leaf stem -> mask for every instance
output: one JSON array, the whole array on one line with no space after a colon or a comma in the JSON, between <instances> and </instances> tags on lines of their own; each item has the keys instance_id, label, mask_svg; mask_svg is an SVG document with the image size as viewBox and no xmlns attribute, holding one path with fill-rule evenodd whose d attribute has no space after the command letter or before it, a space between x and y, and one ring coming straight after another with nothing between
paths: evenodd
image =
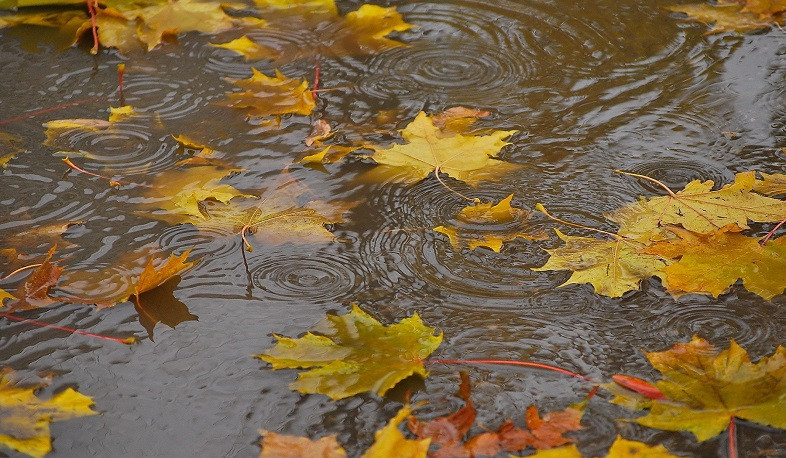
<instances>
[{"instance_id":1,"label":"leaf stem","mask_svg":"<svg viewBox=\"0 0 786 458\"><path fill-rule=\"evenodd\" d=\"M617 173L631 176L647 180L658 185L664 189L671 197L676 197L676 195L670 188L660 181L656 179L643 175L630 172L626 172L615 168L614 172Z\"/></svg>"},{"instance_id":2,"label":"leaf stem","mask_svg":"<svg viewBox=\"0 0 786 458\"><path fill-rule=\"evenodd\" d=\"M97 32L96 10L98 7L98 0L86 0L86 2L90 17L92 34L94 43L90 51L94 55L98 54L99 44L99 40Z\"/></svg>"},{"instance_id":3,"label":"leaf stem","mask_svg":"<svg viewBox=\"0 0 786 458\"><path fill-rule=\"evenodd\" d=\"M539 211L549 218L555 221L568 226L579 228L596 232L609 236L617 240L623 240L624 238L617 234L605 231L587 226L561 219L554 216L549 213L542 204L538 203L535 206L535 210Z\"/></svg>"},{"instance_id":4,"label":"leaf stem","mask_svg":"<svg viewBox=\"0 0 786 458\"><path fill-rule=\"evenodd\" d=\"M0 313L0 317L3 317L13 321L28 323L43 328L51 328L71 333L104 339L128 345L133 344L136 340L135 336L124 339L97 334L71 328L59 326L34 320L18 317L6 312L4 313Z\"/></svg>"},{"instance_id":5,"label":"leaf stem","mask_svg":"<svg viewBox=\"0 0 786 458\"><path fill-rule=\"evenodd\" d=\"M5 280L13 276L18 273L28 269L34 268L43 265L42 263L35 263L37 264L33 264L22 267L17 269L3 277L0 280Z\"/></svg>"},{"instance_id":6,"label":"leaf stem","mask_svg":"<svg viewBox=\"0 0 786 458\"><path fill-rule=\"evenodd\" d=\"M315 56L314 61L314 66L315 70L313 87L311 91L312 97L316 100L318 98L317 93L319 86L320 79L321 69L319 61Z\"/></svg>"},{"instance_id":7,"label":"leaf stem","mask_svg":"<svg viewBox=\"0 0 786 458\"><path fill-rule=\"evenodd\" d=\"M772 229L772 230L768 232L764 238L760 241L760 245L765 245L772 237L778 229L782 227L786 223L786 219L785 219L781 221Z\"/></svg>"},{"instance_id":8,"label":"leaf stem","mask_svg":"<svg viewBox=\"0 0 786 458\"><path fill-rule=\"evenodd\" d=\"M467 360L461 359L430 359L421 361L425 364L486 364L509 365L529 367L543 369L567 375L587 381L591 381L591 379L587 376L576 373L569 370L547 364L524 361L498 360L472 359Z\"/></svg>"},{"instance_id":9,"label":"leaf stem","mask_svg":"<svg viewBox=\"0 0 786 458\"><path fill-rule=\"evenodd\" d=\"M730 422L728 430L728 438L729 458L738 458L737 452L736 441L736 426L735 417L732 416Z\"/></svg>"},{"instance_id":10,"label":"leaf stem","mask_svg":"<svg viewBox=\"0 0 786 458\"><path fill-rule=\"evenodd\" d=\"M440 176L439 171L440 173L440 168L438 165L434 170L434 174L439 183L452 193L468 201L472 202L476 204L480 203L480 199L476 198L471 198L455 190L449 186L447 184Z\"/></svg>"},{"instance_id":11,"label":"leaf stem","mask_svg":"<svg viewBox=\"0 0 786 458\"><path fill-rule=\"evenodd\" d=\"M75 165L67 156L61 160L71 168L88 175L104 179L110 181L110 186L114 186L116 184L127 184L146 187L152 187L149 185L122 181L118 180L114 180L108 177L91 172L85 170Z\"/></svg>"},{"instance_id":12,"label":"leaf stem","mask_svg":"<svg viewBox=\"0 0 786 458\"><path fill-rule=\"evenodd\" d=\"M54 111L73 106L75 106L91 102L102 99L104 97L94 97L66 103L43 109L30 112L10 119L0 120L0 125L4 125L36 116L42 114Z\"/></svg>"}]
</instances>

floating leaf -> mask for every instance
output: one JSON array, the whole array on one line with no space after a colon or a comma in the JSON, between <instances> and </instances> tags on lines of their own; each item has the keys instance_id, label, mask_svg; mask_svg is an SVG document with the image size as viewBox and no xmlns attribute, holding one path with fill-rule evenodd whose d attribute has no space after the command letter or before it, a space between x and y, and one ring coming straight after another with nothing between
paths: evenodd
<instances>
[{"instance_id":1,"label":"floating leaf","mask_svg":"<svg viewBox=\"0 0 786 458\"><path fill-rule=\"evenodd\" d=\"M312 329L316 334L310 332L298 339L276 336L278 345L257 357L271 364L274 369L301 368L312 368L299 374L297 380L290 385L292 389L305 393L321 393L337 400L370 390L381 396L403 379L415 374L425 377L427 373L421 361L438 347L442 340L442 334L434 335L434 329L424 325L417 314L396 324L384 326L353 304L351 313L341 316L329 315Z\"/></svg>"},{"instance_id":2,"label":"floating leaf","mask_svg":"<svg viewBox=\"0 0 786 458\"><path fill-rule=\"evenodd\" d=\"M37 26L49 28L58 29L56 40L56 46L66 48L74 45L82 34L91 27L89 17L85 11L65 10L59 11L49 11L23 12L16 14L0 16L0 29L8 27L13 27L23 25Z\"/></svg>"},{"instance_id":3,"label":"floating leaf","mask_svg":"<svg viewBox=\"0 0 786 458\"><path fill-rule=\"evenodd\" d=\"M307 82L289 78L285 76L277 69L275 77L269 77L252 67L253 76L247 79L228 79L243 90L243 92L230 93L226 95L230 100L227 105L246 111L250 116L262 117L289 114L310 115L315 106L314 99Z\"/></svg>"},{"instance_id":4,"label":"floating leaf","mask_svg":"<svg viewBox=\"0 0 786 458\"><path fill-rule=\"evenodd\" d=\"M457 217L457 224L453 226L439 226L432 229L449 237L452 246L457 249L465 245L472 250L478 247L485 246L499 253L503 243L520 238L531 240L542 240L548 237L543 233L531 233L526 231L525 227L530 217L530 212L511 205L513 193L496 204L490 203L468 206L462 209Z\"/></svg>"},{"instance_id":5,"label":"floating leaf","mask_svg":"<svg viewBox=\"0 0 786 458\"><path fill-rule=\"evenodd\" d=\"M411 410L407 404L399 410L395 417L389 421L388 425L375 433L375 441L372 445L362 456L362 458L386 458L394 456L404 458L426 458L431 439L415 440L406 439L399 429L399 424L411 414ZM431 337L430 331L428 336Z\"/></svg>"},{"instance_id":6,"label":"floating leaf","mask_svg":"<svg viewBox=\"0 0 786 458\"><path fill-rule=\"evenodd\" d=\"M678 260L661 269L664 283L669 292L677 296L687 293L696 293L709 294L717 298L740 278L748 290L769 300L775 296L783 293L786 288L786 236L771 240L762 246L757 238L748 237L736 232L730 232L727 228L708 234L697 234L676 228L670 230L679 236L678 240L658 243L646 249L645 252L668 258L678 258Z\"/></svg>"},{"instance_id":7,"label":"floating leaf","mask_svg":"<svg viewBox=\"0 0 786 458\"><path fill-rule=\"evenodd\" d=\"M305 140L305 145L311 147L314 143L323 141L329 138L335 134L335 132L331 132L331 127L328 122L323 119L318 119L312 123L312 129L310 134Z\"/></svg>"},{"instance_id":8,"label":"floating leaf","mask_svg":"<svg viewBox=\"0 0 786 458\"><path fill-rule=\"evenodd\" d=\"M555 229L558 236L567 244L563 247L552 250L546 250L551 256L545 265L531 270L537 271L558 270L572 270L574 274L562 285L591 283L596 293L612 297L621 297L625 292L638 289L640 280L660 275L661 270L667 265L667 261L656 255L641 252L643 246L633 241L627 240L621 237L607 240L566 235Z\"/></svg>"},{"instance_id":9,"label":"floating leaf","mask_svg":"<svg viewBox=\"0 0 786 458\"><path fill-rule=\"evenodd\" d=\"M440 448L434 456L443 456L443 448L449 454L454 450L461 449L463 439L475 421L476 413L473 402L470 397L470 389L469 378L466 372L460 372L461 382L458 395L465 401L465 405L457 411L450 415L437 418L427 422L423 422L411 415L408 422L409 429L419 438L427 438Z\"/></svg>"},{"instance_id":10,"label":"floating leaf","mask_svg":"<svg viewBox=\"0 0 786 458\"><path fill-rule=\"evenodd\" d=\"M627 458L631 457L656 458L676 458L676 455L671 454L663 445L650 446L644 443L625 439L618 435L608 453L607 458Z\"/></svg>"},{"instance_id":11,"label":"floating leaf","mask_svg":"<svg viewBox=\"0 0 786 458\"><path fill-rule=\"evenodd\" d=\"M366 146L374 151L371 158L380 165L372 174L381 177L391 176L398 180L411 183L418 181L433 173L438 176L440 172L473 185L477 185L480 181L493 179L520 167L495 159L503 147L510 143L502 141L518 131L496 131L490 135L482 136L445 133L435 126L431 118L421 111L412 123L400 132L407 144L396 144L390 147Z\"/></svg>"},{"instance_id":12,"label":"floating leaf","mask_svg":"<svg viewBox=\"0 0 786 458\"><path fill-rule=\"evenodd\" d=\"M43 400L37 397L32 388L23 388L16 386L6 377L0 377L0 444L12 449L34 457L42 457L51 451L51 438L49 424L53 421L58 421L98 414L90 408L93 404L93 399L69 388L48 400Z\"/></svg>"},{"instance_id":13,"label":"floating leaf","mask_svg":"<svg viewBox=\"0 0 786 458\"><path fill-rule=\"evenodd\" d=\"M17 290L15 293L17 300L9 304L10 311L32 309L46 306L56 301L49 296L49 290L56 285L63 270L54 263L50 261L57 247L53 245L42 264L35 270Z\"/></svg>"},{"instance_id":14,"label":"floating leaf","mask_svg":"<svg viewBox=\"0 0 786 458\"><path fill-rule=\"evenodd\" d=\"M262 440L260 444L262 448L260 458L297 458L308 457L331 458L344 458L347 456L345 451L338 443L335 436L329 436L323 437L317 440L313 440L303 437L279 434L274 432L263 430L259 430L262 436Z\"/></svg>"},{"instance_id":15,"label":"floating leaf","mask_svg":"<svg viewBox=\"0 0 786 458\"><path fill-rule=\"evenodd\" d=\"M731 0L719 0L716 4L712 5L705 3L668 6L669 11L687 14L689 19L713 25L707 34L726 32L736 32L743 33L769 27L775 23L772 18L766 17L762 18L757 14L745 12L743 5L739 2Z\"/></svg>"},{"instance_id":16,"label":"floating leaf","mask_svg":"<svg viewBox=\"0 0 786 458\"><path fill-rule=\"evenodd\" d=\"M3 169L7 168L8 162L16 156L16 154L24 150L20 145L23 140L17 136L3 132L0 132L0 165Z\"/></svg>"},{"instance_id":17,"label":"floating leaf","mask_svg":"<svg viewBox=\"0 0 786 458\"><path fill-rule=\"evenodd\" d=\"M338 162L350 153L360 148L361 147L351 147L336 145L328 145L328 146L313 154L308 155L297 161L297 163L312 164L326 164Z\"/></svg>"},{"instance_id":18,"label":"floating leaf","mask_svg":"<svg viewBox=\"0 0 786 458\"><path fill-rule=\"evenodd\" d=\"M739 228L748 229L747 221L764 222L776 222L786 218L786 202L752 193L755 183L755 172L737 173L734 183L727 185L716 191L712 190L714 182L695 180L687 184L683 190L666 196L644 199L622 208L606 216L611 220L620 224L619 235L645 241L657 239L663 225L680 225L686 229L699 233L709 233L731 224L736 224Z\"/></svg>"},{"instance_id":19,"label":"floating leaf","mask_svg":"<svg viewBox=\"0 0 786 458\"><path fill-rule=\"evenodd\" d=\"M756 180L753 187L753 191L769 196L783 195L786 194L786 174L771 174L761 173L762 180Z\"/></svg>"},{"instance_id":20,"label":"floating leaf","mask_svg":"<svg viewBox=\"0 0 786 458\"><path fill-rule=\"evenodd\" d=\"M732 340L728 349L719 352L714 346L702 338L695 337L688 343L677 343L669 351L646 353L650 362L662 375L662 379L654 384L666 396L663 400L645 398L631 391L611 388L616 396L612 402L629 407L637 404L649 409L648 415L633 420L645 426L671 431L691 431L700 442L715 437L727 428L733 417L779 428L786 429L786 412L783 408L786 403L786 348L779 346L771 356L763 358L757 363L752 363L746 351Z\"/></svg>"},{"instance_id":21,"label":"floating leaf","mask_svg":"<svg viewBox=\"0 0 786 458\"><path fill-rule=\"evenodd\" d=\"M431 117L434 126L438 128L444 133L463 133L479 119L490 116L491 112L487 111L458 106L459 107L452 107Z\"/></svg>"},{"instance_id":22,"label":"floating leaf","mask_svg":"<svg viewBox=\"0 0 786 458\"><path fill-rule=\"evenodd\" d=\"M154 340L154 329L156 324L161 323L174 329L179 324L186 321L198 321L198 316L190 313L188 307L174 296L174 292L180 281L175 274L160 284L139 294L133 302L138 315L140 324L146 329L151 340ZM162 272L158 275L162 276L166 274Z\"/></svg>"},{"instance_id":23,"label":"floating leaf","mask_svg":"<svg viewBox=\"0 0 786 458\"><path fill-rule=\"evenodd\" d=\"M386 8L374 5L363 5L357 10L340 17L333 1L292 0L283 2L263 0L256 0L257 5L262 9L262 16L267 20L266 27L274 31L279 30L288 32L297 31L303 35L303 41L282 40L274 42L257 43L245 35L238 39L225 43L212 45L234 51L244 56L246 60L273 59L280 63L286 62L306 57L360 55L377 53L405 45L400 42L386 38L389 33L409 30L413 26L404 22L400 14L393 8ZM309 39L312 34L314 39Z\"/></svg>"}]
</instances>

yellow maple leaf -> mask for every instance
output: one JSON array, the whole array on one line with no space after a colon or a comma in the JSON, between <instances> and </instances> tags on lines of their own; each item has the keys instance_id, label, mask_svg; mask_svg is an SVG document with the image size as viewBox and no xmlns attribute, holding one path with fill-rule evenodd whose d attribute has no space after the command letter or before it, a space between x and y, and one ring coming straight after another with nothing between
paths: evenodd
<instances>
[{"instance_id":1,"label":"yellow maple leaf","mask_svg":"<svg viewBox=\"0 0 786 458\"><path fill-rule=\"evenodd\" d=\"M426 458L431 439L414 440L408 439L403 435L399 429L399 424L413 412L407 404L399 410L399 411L394 418L391 419L385 427L375 433L375 441L372 445L362 456L362 458L385 458L393 456L404 458Z\"/></svg>"},{"instance_id":2,"label":"yellow maple leaf","mask_svg":"<svg viewBox=\"0 0 786 458\"><path fill-rule=\"evenodd\" d=\"M397 144L387 147L368 145L375 153L370 158L380 165L367 176L376 179L391 178L395 180L410 183L416 182L433 173L439 179L440 172L472 185L478 185L481 181L493 179L520 167L496 158L502 148L510 143L503 141L518 131L513 130L505 131L497 131L483 136L444 132L436 126L427 114L421 111L415 119L400 132L407 144Z\"/></svg>"},{"instance_id":3,"label":"yellow maple leaf","mask_svg":"<svg viewBox=\"0 0 786 458\"><path fill-rule=\"evenodd\" d=\"M315 106L315 101L306 81L302 81L286 77L277 69L275 77L269 77L252 67L253 75L247 79L228 79L233 83L245 91L226 94L229 99L227 105L244 110L251 116L262 117L287 114L310 115Z\"/></svg>"},{"instance_id":4,"label":"yellow maple leaf","mask_svg":"<svg viewBox=\"0 0 786 458\"><path fill-rule=\"evenodd\" d=\"M42 457L51 451L51 438L49 424L53 421L58 421L85 416L95 415L99 412L92 411L93 399L69 388L48 400L43 400L36 396L32 388L23 388L16 386L6 377L0 377L0 444L10 448L34 457Z\"/></svg>"},{"instance_id":5,"label":"yellow maple leaf","mask_svg":"<svg viewBox=\"0 0 786 458\"><path fill-rule=\"evenodd\" d=\"M718 33L730 31L742 33L766 28L775 23L771 17L762 17L758 14L746 11L743 5L735 1L725 1L721 0L712 5L706 3L677 5L667 7L670 11L684 13L689 19L713 25L706 34Z\"/></svg>"},{"instance_id":6,"label":"yellow maple leaf","mask_svg":"<svg viewBox=\"0 0 786 458\"><path fill-rule=\"evenodd\" d=\"M625 439L618 435L608 452L607 458L634 458L638 457L645 458L677 458L677 456L672 454L662 445L650 446L641 442Z\"/></svg>"},{"instance_id":7,"label":"yellow maple leaf","mask_svg":"<svg viewBox=\"0 0 786 458\"><path fill-rule=\"evenodd\" d=\"M439 226L432 229L448 236L453 247L457 249L464 245L473 250L478 247L485 246L499 253L503 243L520 238L531 240L541 240L548 237L543 233L527 233L524 228L530 217L530 212L511 205L513 193L496 204L492 202L469 206L462 209L457 217L456 226Z\"/></svg>"},{"instance_id":8,"label":"yellow maple leaf","mask_svg":"<svg viewBox=\"0 0 786 458\"><path fill-rule=\"evenodd\" d=\"M754 191L768 196L786 195L786 174L771 174L761 173L762 179L755 181L753 188Z\"/></svg>"}]
</instances>

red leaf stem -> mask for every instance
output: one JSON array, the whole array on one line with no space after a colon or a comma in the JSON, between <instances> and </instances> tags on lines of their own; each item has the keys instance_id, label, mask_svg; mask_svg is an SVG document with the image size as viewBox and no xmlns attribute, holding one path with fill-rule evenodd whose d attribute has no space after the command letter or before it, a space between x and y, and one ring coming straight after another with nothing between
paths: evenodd
<instances>
[{"instance_id":1,"label":"red leaf stem","mask_svg":"<svg viewBox=\"0 0 786 458\"><path fill-rule=\"evenodd\" d=\"M43 328L51 328L71 333L76 334L99 338L129 345L134 343L136 339L135 337L131 337L124 339L97 334L71 328L59 326L30 319L18 317L9 313L0 313L0 317L3 317L13 321L28 323Z\"/></svg>"},{"instance_id":2,"label":"red leaf stem","mask_svg":"<svg viewBox=\"0 0 786 458\"><path fill-rule=\"evenodd\" d=\"M732 458L738 458L737 452L736 441L736 426L735 417L731 417L731 419L728 430L728 434L729 438L728 437L729 457Z\"/></svg>"},{"instance_id":3,"label":"red leaf stem","mask_svg":"<svg viewBox=\"0 0 786 458\"><path fill-rule=\"evenodd\" d=\"M98 6L98 0L86 0L87 7L90 15L91 25L92 34L94 43L92 48L90 52L94 55L98 53L99 45L99 41L97 33L96 10Z\"/></svg>"},{"instance_id":4,"label":"red leaf stem","mask_svg":"<svg viewBox=\"0 0 786 458\"><path fill-rule=\"evenodd\" d=\"M529 367L543 369L567 375L588 381L592 381L589 377L573 372L569 370L547 364L524 361L498 360L483 360L485 359L469 360L439 359L431 359L422 361L425 364L486 364L509 365Z\"/></svg>"},{"instance_id":5,"label":"red leaf stem","mask_svg":"<svg viewBox=\"0 0 786 458\"><path fill-rule=\"evenodd\" d=\"M39 115L69 107L79 105L90 102L98 100L104 97L93 97L89 98L80 100L66 103L43 109L30 112L10 119L0 120L0 125L4 125L29 118Z\"/></svg>"}]
</instances>

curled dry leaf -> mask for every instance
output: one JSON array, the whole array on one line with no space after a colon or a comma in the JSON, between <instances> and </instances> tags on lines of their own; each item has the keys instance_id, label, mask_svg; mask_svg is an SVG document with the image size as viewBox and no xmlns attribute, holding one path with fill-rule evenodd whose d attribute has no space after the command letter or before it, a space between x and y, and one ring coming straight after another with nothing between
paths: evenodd
<instances>
[{"instance_id":1,"label":"curled dry leaf","mask_svg":"<svg viewBox=\"0 0 786 458\"><path fill-rule=\"evenodd\" d=\"M389 326L385 326L353 304L351 313L341 316L329 315L304 336L298 339L276 336L277 345L257 357L271 364L273 369L303 368L308 370L299 374L297 380L289 385L292 389L305 393L321 393L337 400L370 390L381 396L402 380L415 374L425 377L427 373L422 361L438 347L442 340L442 333L434 335L435 330L425 325L417 314Z\"/></svg>"},{"instance_id":2,"label":"curled dry leaf","mask_svg":"<svg viewBox=\"0 0 786 458\"><path fill-rule=\"evenodd\" d=\"M56 302L56 299L50 298L49 293L50 289L57 284L62 272L61 268L51 261L57 246L53 246L48 253L46 258L40 266L36 268L33 272L17 290L14 295L17 299L9 304L10 311L32 309L46 306Z\"/></svg>"},{"instance_id":3,"label":"curled dry leaf","mask_svg":"<svg viewBox=\"0 0 786 458\"><path fill-rule=\"evenodd\" d=\"M306 146L312 146L315 142L319 142L327 139L331 137L336 132L331 132L331 127L328 122L323 119L318 119L312 123L312 129L310 134L305 140Z\"/></svg>"},{"instance_id":4,"label":"curled dry leaf","mask_svg":"<svg viewBox=\"0 0 786 458\"><path fill-rule=\"evenodd\" d=\"M786 430L786 411L782 408L786 401L786 348L779 346L771 356L762 358L758 363L752 363L747 352L732 340L728 349L719 351L707 341L695 336L689 343L677 343L669 351L646 353L651 365L660 372L663 377L654 384L663 393L664 399L651 399L613 384L603 386L617 396L611 401L629 408L648 409L648 415L632 420L644 426L671 431L691 431L701 442L716 436L727 428L732 418L738 418Z\"/></svg>"},{"instance_id":5,"label":"curled dry leaf","mask_svg":"<svg viewBox=\"0 0 786 458\"><path fill-rule=\"evenodd\" d=\"M229 99L226 105L243 110L250 116L260 117L275 116L289 114L310 115L315 107L315 102L307 82L286 77L277 69L274 77L269 77L252 67L253 75L247 79L227 79L244 91L226 94Z\"/></svg>"}]
</instances>

